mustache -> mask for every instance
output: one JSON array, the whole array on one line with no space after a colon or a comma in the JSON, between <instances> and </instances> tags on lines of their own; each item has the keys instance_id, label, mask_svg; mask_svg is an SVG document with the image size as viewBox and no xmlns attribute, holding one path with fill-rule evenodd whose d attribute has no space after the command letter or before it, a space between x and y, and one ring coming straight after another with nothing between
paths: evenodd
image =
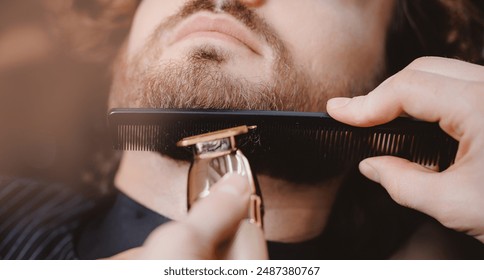
<instances>
[{"instance_id":1,"label":"mustache","mask_svg":"<svg viewBox=\"0 0 484 280\"><path fill-rule=\"evenodd\" d=\"M251 10L237 0L233 0L223 1L222 6L217 8L213 0L194 0L187 3L182 9L179 13L179 17L185 18L197 12L202 11L220 12L221 11L231 15L235 18L240 21L250 29L256 31L261 24L261 19Z\"/></svg>"},{"instance_id":2,"label":"mustache","mask_svg":"<svg viewBox=\"0 0 484 280\"><path fill-rule=\"evenodd\" d=\"M170 17L156 29L155 34L161 34L165 30L172 29L190 16L198 12L205 11L216 13L225 13L235 18L256 34L260 36L274 49L280 53L287 53L287 52L283 43L279 38L276 31L271 27L259 16L252 10L248 8L238 0L227 0L222 3L221 7L217 7L214 0L193 0L187 2L178 13Z\"/></svg>"}]
</instances>

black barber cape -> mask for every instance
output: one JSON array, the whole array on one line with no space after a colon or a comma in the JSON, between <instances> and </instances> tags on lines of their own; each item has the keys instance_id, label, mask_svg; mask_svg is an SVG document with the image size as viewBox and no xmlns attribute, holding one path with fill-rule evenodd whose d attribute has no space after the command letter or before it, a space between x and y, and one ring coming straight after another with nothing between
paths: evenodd
<instances>
[{"instance_id":1,"label":"black barber cape","mask_svg":"<svg viewBox=\"0 0 484 280\"><path fill-rule=\"evenodd\" d=\"M99 199L88 196L81 191L66 187L62 185L48 184L26 179L12 179L0 177L0 259L92 259L105 258L135 247L141 246L152 230L169 220L138 203L120 192ZM316 259L324 257L317 248L321 240L316 239L296 244L284 244L272 242L268 242L269 254L272 259Z\"/></svg>"}]
</instances>

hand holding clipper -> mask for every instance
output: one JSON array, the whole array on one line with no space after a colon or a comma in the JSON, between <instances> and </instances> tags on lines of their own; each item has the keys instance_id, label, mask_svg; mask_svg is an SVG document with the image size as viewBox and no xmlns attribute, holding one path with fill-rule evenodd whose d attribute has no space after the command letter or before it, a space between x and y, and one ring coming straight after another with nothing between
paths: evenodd
<instances>
[{"instance_id":1,"label":"hand holding clipper","mask_svg":"<svg viewBox=\"0 0 484 280\"><path fill-rule=\"evenodd\" d=\"M245 125L186 138L178 141L177 146L182 147L193 146L194 159L191 165L188 177L187 196L187 205L189 210L194 202L209 195L212 186L226 174L231 173L236 173L246 178L250 189L249 212L247 217L249 222L262 228L262 202L259 189L254 179L248 160L236 146L235 136L246 133L256 127L249 127Z\"/></svg>"}]
</instances>

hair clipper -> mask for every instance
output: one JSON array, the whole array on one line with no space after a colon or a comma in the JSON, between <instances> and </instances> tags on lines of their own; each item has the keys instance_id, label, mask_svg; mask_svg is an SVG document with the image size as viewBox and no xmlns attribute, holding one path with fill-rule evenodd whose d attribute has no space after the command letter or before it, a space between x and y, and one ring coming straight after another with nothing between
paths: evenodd
<instances>
[{"instance_id":1,"label":"hair clipper","mask_svg":"<svg viewBox=\"0 0 484 280\"><path fill-rule=\"evenodd\" d=\"M255 127L244 126L240 126L208 133L185 138L177 142L177 147L187 147L192 146L194 158L191 165L188 176L187 197L187 203L188 209L199 199L203 198L210 194L211 187L223 177L226 173L236 173L246 178L250 189L249 212L247 217L250 222L262 227L262 201L257 183L252 173L248 160L236 146L235 136L246 133Z\"/></svg>"}]
</instances>

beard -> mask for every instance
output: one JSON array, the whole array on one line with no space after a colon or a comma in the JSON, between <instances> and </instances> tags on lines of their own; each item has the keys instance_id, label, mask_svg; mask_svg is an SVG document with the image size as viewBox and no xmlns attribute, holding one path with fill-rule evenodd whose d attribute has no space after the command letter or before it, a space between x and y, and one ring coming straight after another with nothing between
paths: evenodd
<instances>
[{"instance_id":1,"label":"beard","mask_svg":"<svg viewBox=\"0 0 484 280\"><path fill-rule=\"evenodd\" d=\"M129 59L124 46L117 59L114 70L114 77L109 102L110 108L159 108L182 109L226 109L304 111L321 111L325 106L329 92L333 96L348 95L348 87L340 87L338 91L326 83L311 80L307 74L297 68L284 44L274 30L253 12L237 1L225 1L222 7L216 7L213 0L196 0L189 2L176 14L157 27L152 37L140 51ZM228 73L224 68L233 58L231 54L221 48L209 44L194 47L180 59L167 61L160 58L164 48L160 46L164 33L171 30L190 15L204 10L214 12L224 12L236 18L264 41L272 51L272 70L265 81L252 82L243 77ZM346 82L332 81L341 85L348 85Z\"/></svg>"},{"instance_id":2,"label":"beard","mask_svg":"<svg viewBox=\"0 0 484 280\"><path fill-rule=\"evenodd\" d=\"M227 73L223 68L225 63L230 59L229 55L222 49L209 45L195 47L182 61L174 61L151 65L141 65L141 63L131 63L127 64L129 75L120 79L130 83L118 83L120 76L114 82L110 102L110 108L119 107L181 109L230 109L253 110L286 110L293 111L303 109L308 99L300 98L307 90L308 84L305 78L293 71L289 71L290 67L280 67L280 65L289 65L281 62L277 65L273 75L280 78L264 82L251 82L244 78ZM153 57L145 54L144 57ZM157 59L148 59L153 62Z\"/></svg>"},{"instance_id":3,"label":"beard","mask_svg":"<svg viewBox=\"0 0 484 280\"><path fill-rule=\"evenodd\" d=\"M189 2L175 15L169 18L159 26L144 47L137 53L128 58L125 45L120 53L114 66L114 77L109 100L109 108L143 108L188 109L265 110L298 111L320 111L324 109L328 98L332 96L344 96L355 95L355 92L364 92L373 86L374 82L366 83L349 82L345 79L330 82L313 81L306 72L297 67L284 44L275 31L253 12L237 1L225 1L221 7L216 7L213 0L195 0ZM161 44L164 32L172 29L189 16L199 11L223 12L232 16L241 22L264 41L270 48L272 52L271 74L264 80L254 82L225 70L233 58L232 54L219 47L209 44L192 47L184 56L176 60L162 60L163 48ZM293 158L301 158L301 154L291 158L291 142L285 148L286 160L278 159L271 164L271 159L257 160L253 161L251 155L247 155L256 172L292 181L313 183L325 181L341 174L343 170L336 170L332 163L323 163L317 159L294 162Z\"/></svg>"}]
</instances>

